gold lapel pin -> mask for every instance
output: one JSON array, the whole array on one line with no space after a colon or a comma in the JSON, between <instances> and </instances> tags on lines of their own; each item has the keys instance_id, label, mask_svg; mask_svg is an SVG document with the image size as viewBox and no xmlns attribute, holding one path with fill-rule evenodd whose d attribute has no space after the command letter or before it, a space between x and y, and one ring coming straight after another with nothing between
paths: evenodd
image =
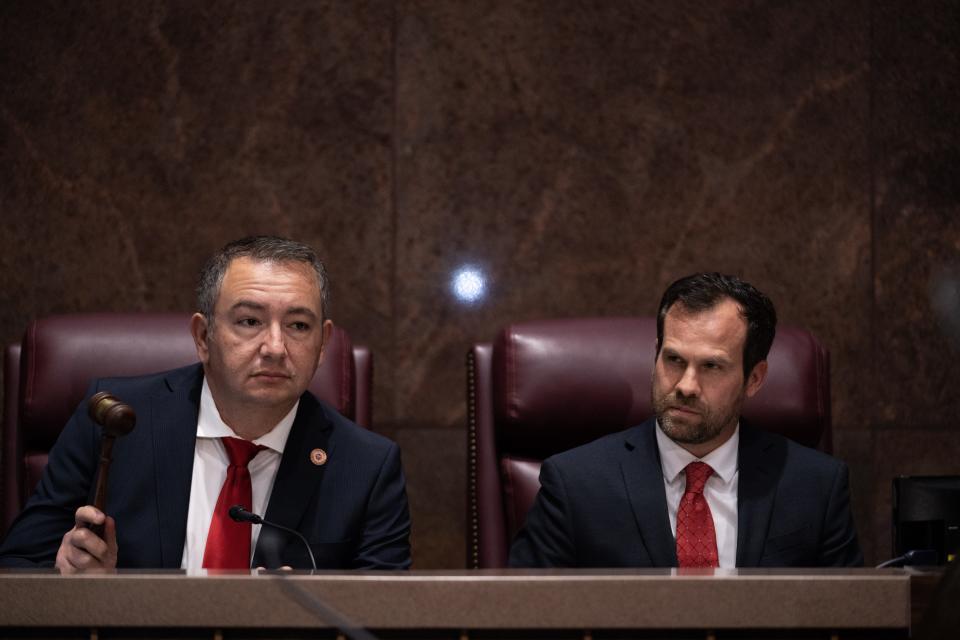
<instances>
[{"instance_id":1,"label":"gold lapel pin","mask_svg":"<svg viewBox=\"0 0 960 640\"><path fill-rule=\"evenodd\" d=\"M326 452L323 449L317 448L311 451L309 456L310 460L313 464L317 466L323 466L326 462L328 457Z\"/></svg>"}]
</instances>

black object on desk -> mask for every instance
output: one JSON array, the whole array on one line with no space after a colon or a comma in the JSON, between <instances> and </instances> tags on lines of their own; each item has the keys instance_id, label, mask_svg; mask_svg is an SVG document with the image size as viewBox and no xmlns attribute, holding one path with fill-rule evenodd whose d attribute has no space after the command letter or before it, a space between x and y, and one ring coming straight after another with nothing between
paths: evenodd
<instances>
[{"instance_id":1,"label":"black object on desk","mask_svg":"<svg viewBox=\"0 0 960 640\"><path fill-rule=\"evenodd\" d=\"M893 527L894 555L900 556L912 550L923 549L934 549L937 553L937 564L942 565L955 560L960 544L960 476L900 476L893 480Z\"/></svg>"}]
</instances>

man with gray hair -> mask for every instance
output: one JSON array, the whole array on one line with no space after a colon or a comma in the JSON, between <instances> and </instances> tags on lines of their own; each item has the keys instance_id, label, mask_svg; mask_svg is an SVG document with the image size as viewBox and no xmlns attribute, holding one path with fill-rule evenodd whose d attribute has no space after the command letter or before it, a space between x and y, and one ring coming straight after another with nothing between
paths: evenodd
<instances>
[{"instance_id":1,"label":"man with gray hair","mask_svg":"<svg viewBox=\"0 0 960 640\"><path fill-rule=\"evenodd\" d=\"M197 312L190 322L200 364L144 377L95 381L89 395L106 388L134 408L139 418L136 430L116 444L117 455L111 471L111 500L105 514L88 503L97 466L96 428L86 414L84 402L68 423L51 453L41 482L0 548L0 566L54 565L63 572L90 569L134 568L241 569L253 566L311 568L314 557L319 568L407 569L410 565L410 521L398 445L351 422L306 391L332 334L326 269L309 246L277 237L257 236L230 243L208 261L200 275ZM280 530L232 520L230 510L237 505L301 534L308 544ZM102 527L102 538L90 527Z\"/></svg>"}]
</instances>

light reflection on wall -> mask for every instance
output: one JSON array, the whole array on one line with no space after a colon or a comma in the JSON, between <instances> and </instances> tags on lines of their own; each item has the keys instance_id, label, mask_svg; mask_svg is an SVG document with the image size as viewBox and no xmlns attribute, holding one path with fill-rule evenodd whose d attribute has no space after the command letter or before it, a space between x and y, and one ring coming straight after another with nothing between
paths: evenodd
<instances>
[{"instance_id":1,"label":"light reflection on wall","mask_svg":"<svg viewBox=\"0 0 960 640\"><path fill-rule=\"evenodd\" d=\"M451 276L450 287L455 299L467 305L477 304L485 298L487 291L487 277L480 268L470 265L464 265L457 269Z\"/></svg>"}]
</instances>

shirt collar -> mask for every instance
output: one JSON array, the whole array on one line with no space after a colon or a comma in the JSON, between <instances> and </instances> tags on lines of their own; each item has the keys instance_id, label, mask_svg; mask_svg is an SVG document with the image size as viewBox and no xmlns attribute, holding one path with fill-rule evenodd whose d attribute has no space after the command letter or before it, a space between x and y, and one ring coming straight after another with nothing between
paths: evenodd
<instances>
[{"instance_id":1,"label":"shirt collar","mask_svg":"<svg viewBox=\"0 0 960 640\"><path fill-rule=\"evenodd\" d=\"M205 438L240 437L222 419L217 408L206 378L204 377L201 395L196 437ZM299 398L289 412L267 433L253 441L256 444L261 445L281 454L284 448L295 418L299 403Z\"/></svg>"},{"instance_id":2,"label":"shirt collar","mask_svg":"<svg viewBox=\"0 0 960 640\"><path fill-rule=\"evenodd\" d=\"M655 431L660 457L662 470L665 480L669 483L674 483L689 463L699 460L708 464L724 484L729 483L736 473L738 466L739 432L739 423L731 437L719 447L715 449L702 458L698 458L669 438L661 429L657 420Z\"/></svg>"}]
</instances>

